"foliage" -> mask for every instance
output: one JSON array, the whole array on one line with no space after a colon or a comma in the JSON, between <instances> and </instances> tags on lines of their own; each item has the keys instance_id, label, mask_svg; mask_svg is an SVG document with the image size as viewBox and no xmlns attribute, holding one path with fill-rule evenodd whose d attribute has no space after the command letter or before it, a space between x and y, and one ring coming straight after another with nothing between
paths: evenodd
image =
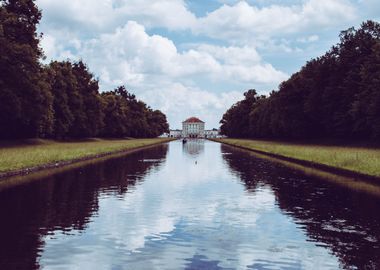
<instances>
[{"instance_id":1,"label":"foliage","mask_svg":"<svg viewBox=\"0 0 380 270\"><path fill-rule=\"evenodd\" d=\"M326 139L371 140L380 141L380 24L372 21L367 21L361 25L360 29L351 28L340 33L340 43L333 47L324 55L310 61L298 72L292 75L291 78L281 84L278 91L272 92L269 97L257 97L256 93L233 105L223 116L221 129L224 134L231 137L241 137L287 139Z\"/></svg>"},{"instance_id":2,"label":"foliage","mask_svg":"<svg viewBox=\"0 0 380 270\"><path fill-rule=\"evenodd\" d=\"M37 25L41 18L41 12L32 0L0 0L0 139L6 139L44 137L60 139L93 137L99 135L109 137L155 137L169 130L165 114L157 110L153 110L143 102L138 100L122 86L113 91L100 94L98 81L90 71L83 61L74 62L66 61L61 62L53 61L47 66L43 66L40 62L44 55L39 45L41 35L37 35Z\"/></svg>"},{"instance_id":3,"label":"foliage","mask_svg":"<svg viewBox=\"0 0 380 270\"><path fill-rule=\"evenodd\" d=\"M73 73L76 79L78 91L77 104L77 108L79 111L74 114L75 116L74 123L70 131L70 137L80 138L87 137L93 137L99 134L104 125L104 116L101 98L99 94L99 88L98 81L94 79L92 74L88 70L87 66L81 61L73 64Z\"/></svg>"},{"instance_id":4,"label":"foliage","mask_svg":"<svg viewBox=\"0 0 380 270\"><path fill-rule=\"evenodd\" d=\"M106 137L115 137L119 136L132 137L156 137L168 131L169 127L165 116L161 111L157 110L154 111L148 107L145 103L136 99L135 95L129 93L124 86L120 86L113 91L101 94L105 105L104 113L105 111L105 126L102 135Z\"/></svg>"},{"instance_id":5,"label":"foliage","mask_svg":"<svg viewBox=\"0 0 380 270\"><path fill-rule=\"evenodd\" d=\"M103 136L108 137L115 137L119 134L122 136L127 136L129 130L128 125L128 112L129 108L126 100L122 98L118 93L117 95L117 89L116 91L103 93L102 96L105 106L104 110L105 116L105 126L103 130Z\"/></svg>"},{"instance_id":6,"label":"foliage","mask_svg":"<svg viewBox=\"0 0 380 270\"><path fill-rule=\"evenodd\" d=\"M41 13L35 5L32 0L0 0L0 116L0 138L9 138L32 137L39 136L43 137L51 132L53 123L52 98L50 86L46 81L46 76L38 60L43 56L42 52L39 46L40 37L36 32L36 27L41 18Z\"/></svg>"},{"instance_id":7,"label":"foliage","mask_svg":"<svg viewBox=\"0 0 380 270\"><path fill-rule=\"evenodd\" d=\"M68 135L69 131L72 127L74 122L76 110L81 107L75 105L77 99L79 95L77 88L77 82L72 70L72 66L70 62L52 62L47 70L49 77L50 81L49 82L52 88L53 99L54 121L53 134L52 132L53 137L61 139L66 138Z\"/></svg>"},{"instance_id":8,"label":"foliage","mask_svg":"<svg viewBox=\"0 0 380 270\"><path fill-rule=\"evenodd\" d=\"M229 109L223 116L222 120L220 121L222 125L221 128L222 133L227 134L233 137L249 137L249 131L247 128L249 124L249 115L253 108L253 106L259 99L265 97L257 97L257 93L255 89L251 89L244 93L245 99L238 102Z\"/></svg>"}]
</instances>

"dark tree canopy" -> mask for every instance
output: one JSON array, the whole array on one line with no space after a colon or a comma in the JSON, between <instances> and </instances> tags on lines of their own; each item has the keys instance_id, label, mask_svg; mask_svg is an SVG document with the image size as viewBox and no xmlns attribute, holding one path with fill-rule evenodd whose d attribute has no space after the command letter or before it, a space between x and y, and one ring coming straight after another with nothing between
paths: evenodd
<instances>
[{"instance_id":1,"label":"dark tree canopy","mask_svg":"<svg viewBox=\"0 0 380 270\"><path fill-rule=\"evenodd\" d=\"M37 32L37 26L41 18L41 13L33 0L0 0L0 139L43 137L62 139L100 136L113 137L155 137L169 130L165 114L157 110L153 110L143 102L138 100L122 86L113 91L100 94L98 81L83 61L74 62L66 61L61 62L53 61L47 66L43 66L40 61L43 56L43 52L39 46L41 36Z\"/></svg>"},{"instance_id":2,"label":"dark tree canopy","mask_svg":"<svg viewBox=\"0 0 380 270\"><path fill-rule=\"evenodd\" d=\"M72 66L70 62L52 62L47 69L49 76L53 97L54 123L52 135L56 138L64 138L68 137L69 133L73 126L77 111L78 108L75 103L79 96L77 88L77 83L75 75L73 73Z\"/></svg>"},{"instance_id":3,"label":"dark tree canopy","mask_svg":"<svg viewBox=\"0 0 380 270\"><path fill-rule=\"evenodd\" d=\"M104 116L101 97L99 94L99 88L98 81L94 79L94 76L89 71L87 66L81 61L73 64L72 70L75 77L76 78L78 95L76 99L78 113L75 113L74 123L70 130L70 136L79 138L84 137L93 137L99 134L104 125Z\"/></svg>"},{"instance_id":4,"label":"dark tree canopy","mask_svg":"<svg viewBox=\"0 0 380 270\"><path fill-rule=\"evenodd\" d=\"M221 128L222 133L227 134L233 137L249 137L249 130L245 127L248 127L249 123L249 115L252 110L254 105L261 97L258 97L256 90L252 89L244 93L245 99L238 102L229 109L223 116L222 120L220 121L222 125Z\"/></svg>"},{"instance_id":5,"label":"dark tree canopy","mask_svg":"<svg viewBox=\"0 0 380 270\"><path fill-rule=\"evenodd\" d=\"M234 105L226 112L221 121L221 130L226 136L278 139L313 139L356 140L371 140L380 141L380 24L372 21L366 21L359 29L351 28L340 33L340 42L322 56L311 60L298 72L292 75L291 78L281 84L278 91L272 92L269 97L251 98L247 97Z\"/></svg>"},{"instance_id":6,"label":"dark tree canopy","mask_svg":"<svg viewBox=\"0 0 380 270\"><path fill-rule=\"evenodd\" d=\"M50 89L50 85L46 82L46 75L39 62L42 55L42 51L39 47L40 36L37 35L36 28L42 15L32 0L14 1L16 0L0 0L0 116L0 136L3 138L11 138L44 136L51 132L53 123L52 96Z\"/></svg>"},{"instance_id":7,"label":"dark tree canopy","mask_svg":"<svg viewBox=\"0 0 380 270\"><path fill-rule=\"evenodd\" d=\"M157 110L154 111L147 106L144 102L136 100L135 95L129 93L124 86L120 86L113 91L104 93L102 93L102 97L105 104L105 126L102 135L106 137L114 137L120 135L127 137L156 137L168 131L169 128L166 117L161 111Z\"/></svg>"},{"instance_id":8,"label":"dark tree canopy","mask_svg":"<svg viewBox=\"0 0 380 270\"><path fill-rule=\"evenodd\" d=\"M54 126L52 134L52 137L60 139L69 138L81 138L98 136L105 137L134 137L138 138L147 137L156 137L168 131L168 125L165 114L158 110L153 111L143 102L136 99L135 95L129 93L124 86L119 86L115 90L101 93L99 93L99 89L98 82L89 71L87 66L81 61L76 63L55 61L46 67L53 95Z\"/></svg>"}]
</instances>

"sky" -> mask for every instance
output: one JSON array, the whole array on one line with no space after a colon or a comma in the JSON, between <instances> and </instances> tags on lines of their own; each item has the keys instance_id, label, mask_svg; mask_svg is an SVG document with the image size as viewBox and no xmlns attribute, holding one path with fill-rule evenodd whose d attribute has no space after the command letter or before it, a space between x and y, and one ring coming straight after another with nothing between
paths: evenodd
<instances>
[{"instance_id":1,"label":"sky","mask_svg":"<svg viewBox=\"0 0 380 270\"><path fill-rule=\"evenodd\" d=\"M44 34L41 44L46 56L46 64L53 60L83 60L99 81L101 91L108 91L122 85L154 109L158 109L165 113L172 129L181 128L181 123L189 117L195 116L205 121L207 129L217 128L224 112L233 104L243 98L243 93L249 89L256 89L259 94L266 94L277 89L279 84L301 68L307 61L323 54L339 41L339 32L353 26L359 27L362 22L370 19L380 21L380 3L376 0L251 0L244 1L224 0L61 0L37 0L36 3L41 10L43 16L38 30Z\"/></svg>"}]
</instances>

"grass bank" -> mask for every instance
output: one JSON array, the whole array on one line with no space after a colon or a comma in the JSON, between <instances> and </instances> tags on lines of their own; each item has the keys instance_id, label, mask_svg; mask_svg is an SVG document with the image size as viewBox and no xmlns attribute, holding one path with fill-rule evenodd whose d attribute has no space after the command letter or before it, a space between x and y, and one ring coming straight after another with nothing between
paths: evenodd
<instances>
[{"instance_id":1,"label":"grass bank","mask_svg":"<svg viewBox=\"0 0 380 270\"><path fill-rule=\"evenodd\" d=\"M341 170L341 172L351 172L374 177L380 178L380 149L377 148L334 146L303 144L288 143L258 140L232 139L217 139L216 141L243 148L269 154L278 157L284 157L296 161L304 161L308 165L316 165L316 167L327 168Z\"/></svg>"},{"instance_id":2,"label":"grass bank","mask_svg":"<svg viewBox=\"0 0 380 270\"><path fill-rule=\"evenodd\" d=\"M0 177L4 177L24 172L29 170L39 170L45 168L60 166L78 161L109 155L114 153L136 149L143 147L161 143L168 141L170 139L156 138L151 139L122 139L118 140L108 139L91 139L76 141L65 142L49 140L32 140L16 141L0 142Z\"/></svg>"}]
</instances>

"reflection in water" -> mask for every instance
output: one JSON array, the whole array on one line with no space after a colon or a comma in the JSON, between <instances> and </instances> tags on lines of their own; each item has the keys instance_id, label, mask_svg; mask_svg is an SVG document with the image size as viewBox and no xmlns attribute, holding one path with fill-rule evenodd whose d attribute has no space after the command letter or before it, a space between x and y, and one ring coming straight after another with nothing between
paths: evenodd
<instances>
[{"instance_id":1,"label":"reflection in water","mask_svg":"<svg viewBox=\"0 0 380 270\"><path fill-rule=\"evenodd\" d=\"M122 158L108 160L103 163L88 166L53 176L35 183L4 191L0 193L0 214L1 218L0 229L0 269L32 269L39 268L38 257L44 249L45 237L54 239L56 234L67 235L86 230L91 219L99 211L99 198L107 196L121 197L155 167L160 166L163 162L138 162L145 157L154 158L158 160L164 159L168 148L167 144L154 148L135 153Z\"/></svg>"},{"instance_id":2,"label":"reflection in water","mask_svg":"<svg viewBox=\"0 0 380 270\"><path fill-rule=\"evenodd\" d=\"M308 177L284 167L254 157L241 151L212 142L201 140L189 140L187 147L179 141L134 153L127 156L63 173L47 179L0 192L0 269L30 269L37 268L60 269L329 269L345 268L379 269L379 217L375 210L380 200L357 193L348 196L346 191L323 181Z\"/></svg>"},{"instance_id":3,"label":"reflection in water","mask_svg":"<svg viewBox=\"0 0 380 270\"><path fill-rule=\"evenodd\" d=\"M341 265L345 268L372 269L380 269L380 215L378 214L379 198L373 197L367 194L346 190L320 179L306 177L296 171L256 158L252 155L238 151L230 147L223 145L222 152L227 153L224 157L231 169L240 175L248 189L254 192L258 186L264 184L269 185L274 192L279 206L283 212L292 217L301 229L305 230L310 240L330 249L333 254L339 257Z\"/></svg>"},{"instance_id":4,"label":"reflection in water","mask_svg":"<svg viewBox=\"0 0 380 270\"><path fill-rule=\"evenodd\" d=\"M196 157L200 155L204 152L205 142L205 140L203 139L193 139L189 138L186 143L183 144L183 152L188 155L192 157Z\"/></svg>"}]
</instances>

